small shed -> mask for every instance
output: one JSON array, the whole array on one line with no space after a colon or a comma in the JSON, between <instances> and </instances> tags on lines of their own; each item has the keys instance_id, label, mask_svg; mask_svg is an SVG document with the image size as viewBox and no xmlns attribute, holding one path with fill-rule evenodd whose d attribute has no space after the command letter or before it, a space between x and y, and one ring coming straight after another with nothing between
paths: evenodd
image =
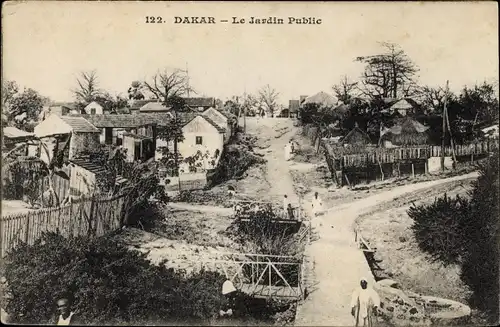
<instances>
[{"instance_id":1,"label":"small shed","mask_svg":"<svg viewBox=\"0 0 500 327\"><path fill-rule=\"evenodd\" d=\"M342 138L341 143L344 146L363 146L372 145L372 141L368 134L360 128L358 124L356 123L353 129L347 134Z\"/></svg>"},{"instance_id":2,"label":"small shed","mask_svg":"<svg viewBox=\"0 0 500 327\"><path fill-rule=\"evenodd\" d=\"M106 168L88 160L87 159L76 159L70 160L71 173L70 174L70 189L71 195L76 196L87 195L94 194L99 191L99 185L100 179L106 178ZM120 175L117 175L115 180L116 185L120 185L127 181L127 180Z\"/></svg>"}]
</instances>

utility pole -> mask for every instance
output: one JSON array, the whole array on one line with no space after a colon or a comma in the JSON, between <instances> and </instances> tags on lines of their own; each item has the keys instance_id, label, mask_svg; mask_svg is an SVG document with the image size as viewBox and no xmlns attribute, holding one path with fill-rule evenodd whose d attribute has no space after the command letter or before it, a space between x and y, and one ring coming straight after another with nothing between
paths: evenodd
<instances>
[{"instance_id":1,"label":"utility pole","mask_svg":"<svg viewBox=\"0 0 500 327\"><path fill-rule=\"evenodd\" d=\"M246 125L247 107L248 103L247 103L246 86L245 84L244 95L244 106L243 119L244 123L243 130L245 134L246 132Z\"/></svg>"},{"instance_id":2,"label":"utility pole","mask_svg":"<svg viewBox=\"0 0 500 327\"><path fill-rule=\"evenodd\" d=\"M187 83L187 95L189 99L190 96L190 92L189 75L188 64L186 61L186 67Z\"/></svg>"},{"instance_id":3,"label":"utility pole","mask_svg":"<svg viewBox=\"0 0 500 327\"><path fill-rule=\"evenodd\" d=\"M445 169L444 163L445 159L445 138L446 132L447 112L448 92L449 85L449 81L447 79L446 86L445 95L442 118L442 133L441 154L441 169L443 173Z\"/></svg>"}]
</instances>

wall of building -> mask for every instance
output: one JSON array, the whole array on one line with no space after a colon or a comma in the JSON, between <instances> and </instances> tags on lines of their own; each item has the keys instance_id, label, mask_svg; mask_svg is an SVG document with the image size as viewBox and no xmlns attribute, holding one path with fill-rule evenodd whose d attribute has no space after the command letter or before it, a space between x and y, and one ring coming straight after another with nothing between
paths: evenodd
<instances>
[{"instance_id":1,"label":"wall of building","mask_svg":"<svg viewBox=\"0 0 500 327\"><path fill-rule=\"evenodd\" d=\"M96 148L99 144L99 133L73 133L71 137L70 144L69 155L69 159L75 158L83 151L89 149Z\"/></svg>"},{"instance_id":2,"label":"wall of building","mask_svg":"<svg viewBox=\"0 0 500 327\"><path fill-rule=\"evenodd\" d=\"M226 132L224 138L225 143L227 143L231 137L232 133L231 127L229 123L228 118L226 117L221 113L217 110L213 108L211 108L202 113L205 115L215 122L217 124L222 127L226 129Z\"/></svg>"},{"instance_id":3,"label":"wall of building","mask_svg":"<svg viewBox=\"0 0 500 327\"><path fill-rule=\"evenodd\" d=\"M93 102L86 106L84 110L85 110L86 114L91 114L102 115L103 113L103 108L100 104ZM92 109L95 109L95 113L92 113Z\"/></svg>"},{"instance_id":4,"label":"wall of building","mask_svg":"<svg viewBox=\"0 0 500 327\"><path fill-rule=\"evenodd\" d=\"M199 150L203 153L208 152L212 156L214 155L216 150L222 151L224 144L224 134L220 133L217 128L201 117L198 116L185 126L183 128L184 141L178 144L178 149L183 158L195 155ZM201 136L202 140L202 145L196 144L196 138Z\"/></svg>"}]
</instances>

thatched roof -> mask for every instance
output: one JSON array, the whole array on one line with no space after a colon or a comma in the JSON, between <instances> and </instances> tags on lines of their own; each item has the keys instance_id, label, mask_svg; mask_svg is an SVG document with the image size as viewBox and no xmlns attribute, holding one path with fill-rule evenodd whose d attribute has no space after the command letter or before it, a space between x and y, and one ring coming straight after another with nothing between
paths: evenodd
<instances>
[{"instance_id":1,"label":"thatched roof","mask_svg":"<svg viewBox=\"0 0 500 327\"><path fill-rule=\"evenodd\" d=\"M318 104L322 106L329 107L335 106L338 102L338 100L335 96L328 94L324 92L320 92L316 94L307 98L302 102L302 106L303 106L309 103L314 103Z\"/></svg>"},{"instance_id":2,"label":"thatched roof","mask_svg":"<svg viewBox=\"0 0 500 327\"><path fill-rule=\"evenodd\" d=\"M372 142L369 136L366 132L359 128L360 127L356 124L354 128L342 139L342 144L357 145L367 145L372 144Z\"/></svg>"},{"instance_id":3,"label":"thatched roof","mask_svg":"<svg viewBox=\"0 0 500 327\"><path fill-rule=\"evenodd\" d=\"M404 117L404 118L396 120L396 124L392 127L388 129L385 129L381 136L382 136L382 140L389 140L392 144L397 145L420 145L428 143L429 139L428 131L429 127L424 125L413 119L409 117Z\"/></svg>"}]
</instances>

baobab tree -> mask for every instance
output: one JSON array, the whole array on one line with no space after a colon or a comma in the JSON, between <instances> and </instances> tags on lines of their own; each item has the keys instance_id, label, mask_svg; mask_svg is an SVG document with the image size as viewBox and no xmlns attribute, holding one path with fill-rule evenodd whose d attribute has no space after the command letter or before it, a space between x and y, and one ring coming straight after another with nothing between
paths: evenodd
<instances>
[{"instance_id":1,"label":"baobab tree","mask_svg":"<svg viewBox=\"0 0 500 327\"><path fill-rule=\"evenodd\" d=\"M372 98L384 98L391 97L396 98L399 96L412 96L417 92L418 88L415 82L417 76L418 68L415 64L398 45L391 43L381 43L386 53L376 55L356 57L356 61L360 62L365 64L365 69L362 75L362 80L359 89L362 93Z\"/></svg>"},{"instance_id":2,"label":"baobab tree","mask_svg":"<svg viewBox=\"0 0 500 327\"><path fill-rule=\"evenodd\" d=\"M354 96L354 92L355 92L357 88L358 82L354 82L350 81L348 77L345 74L341 79L340 83L332 86L332 88L337 98L345 104L349 103L350 99Z\"/></svg>"},{"instance_id":3,"label":"baobab tree","mask_svg":"<svg viewBox=\"0 0 500 327\"><path fill-rule=\"evenodd\" d=\"M171 97L178 96L182 96L191 92L196 93L190 86L187 71L175 68L170 70L164 69L161 73L160 71L153 75L150 81L144 81L141 85L143 89L152 93L157 100L165 101Z\"/></svg>"}]
</instances>

